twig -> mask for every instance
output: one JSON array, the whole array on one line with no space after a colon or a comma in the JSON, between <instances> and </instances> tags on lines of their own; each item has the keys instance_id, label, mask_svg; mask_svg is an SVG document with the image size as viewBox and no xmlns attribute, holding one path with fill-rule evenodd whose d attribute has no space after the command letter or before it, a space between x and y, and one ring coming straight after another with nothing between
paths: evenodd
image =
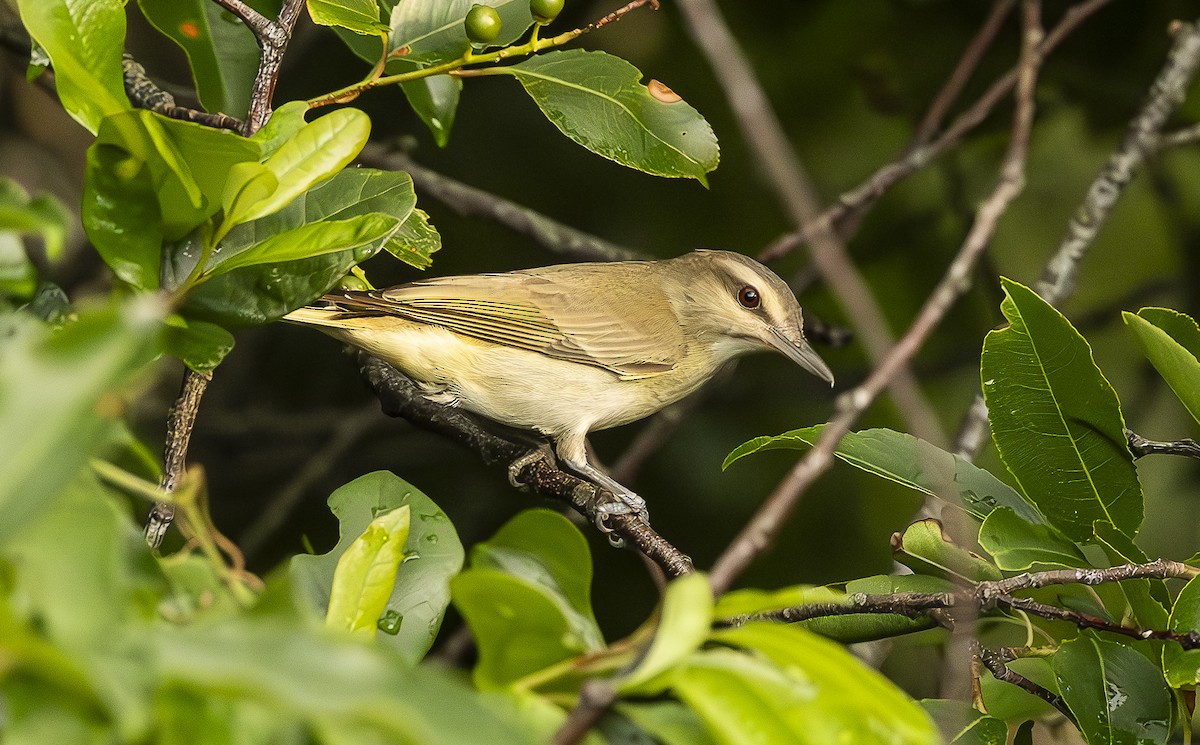
<instances>
[{"instance_id":1,"label":"twig","mask_svg":"<svg viewBox=\"0 0 1200 745\"><path fill-rule=\"evenodd\" d=\"M196 123L215 128L226 129L240 133L243 123L239 120L221 113L210 113L177 105L173 95L162 89L149 78L144 67L126 52L122 59L124 85L127 95L136 107L148 109L172 118Z\"/></svg>"},{"instance_id":2,"label":"twig","mask_svg":"<svg viewBox=\"0 0 1200 745\"><path fill-rule=\"evenodd\" d=\"M1126 428L1125 432L1130 449L1136 459L1153 454L1168 454L1200 459L1200 444L1191 439L1164 442L1150 440L1139 435Z\"/></svg>"},{"instance_id":3,"label":"twig","mask_svg":"<svg viewBox=\"0 0 1200 745\"><path fill-rule=\"evenodd\" d=\"M510 465L520 463L520 468L512 475L524 485L541 495L568 503L573 509L594 521L597 502L617 499L611 493L558 468L551 457L530 458L531 444L507 439L485 429L474 419L460 410L430 402L422 396L414 383L395 369L378 359L360 352L359 362L364 376L378 397L385 414L404 418L420 427L437 432L478 452L486 463ZM633 514L610 515L605 522L613 533L654 561L670 578L693 572L691 560Z\"/></svg>"},{"instance_id":4,"label":"twig","mask_svg":"<svg viewBox=\"0 0 1200 745\"><path fill-rule=\"evenodd\" d=\"M1042 57L1035 33L1027 30L1019 67L1020 79L1012 135L999 180L993 191L977 210L976 218L957 255L904 336L878 364L864 383L841 398L838 412L824 428L813 448L778 485L756 514L714 564L710 577L716 595L723 593L754 559L771 544L805 491L830 465L838 442L894 376L912 357L955 302L969 287L972 270L990 242L998 220L1023 187L1023 175L1033 117L1036 73Z\"/></svg>"},{"instance_id":5,"label":"twig","mask_svg":"<svg viewBox=\"0 0 1200 745\"><path fill-rule=\"evenodd\" d=\"M746 56L726 24L714 0L677 0L689 31L720 83L746 140L792 222L799 228L807 226L819 217L819 200ZM864 278L850 260L845 246L828 226L812 234L812 258L825 282L829 285L852 323L872 362L878 364L893 346L894 340L884 315ZM894 372L887 384L912 433L935 443L946 441L938 417L920 389L905 360Z\"/></svg>"},{"instance_id":6,"label":"twig","mask_svg":"<svg viewBox=\"0 0 1200 745\"><path fill-rule=\"evenodd\" d=\"M612 243L593 235L570 227L536 211L448 177L420 165L403 152L370 142L362 152L359 159L365 163L408 172L419 190L439 200L461 215L483 217L493 220L533 240L548 250L582 260L611 261L650 258L646 254Z\"/></svg>"},{"instance_id":7,"label":"twig","mask_svg":"<svg viewBox=\"0 0 1200 745\"><path fill-rule=\"evenodd\" d=\"M255 554L279 528L314 484L331 471L341 459L380 419L376 406L372 404L359 410L341 416L320 449L307 457L303 466L274 496L259 513L258 518L245 529L239 537L239 542L246 554Z\"/></svg>"},{"instance_id":8,"label":"twig","mask_svg":"<svg viewBox=\"0 0 1200 745\"><path fill-rule=\"evenodd\" d=\"M1144 164L1147 157L1156 151L1166 119L1184 100L1186 93L1200 66L1200 32L1195 24L1180 24L1173 29L1174 39L1165 63L1149 90L1140 110L1131 121L1123 140L1107 161L1089 187L1083 201L1068 223L1067 233L1054 256L1049 260L1036 287L1038 293L1051 305L1060 305L1073 291L1080 264L1128 185ZM968 459L976 457L987 440L987 417L981 394L978 394L960 428L955 450Z\"/></svg>"},{"instance_id":9,"label":"twig","mask_svg":"<svg viewBox=\"0 0 1200 745\"><path fill-rule=\"evenodd\" d=\"M261 49L260 64L253 83L249 110L241 132L248 136L258 131L271 116L273 95L280 71L283 57L305 0L285 0L276 20L270 20L255 11L240 0L213 0L237 16L253 31Z\"/></svg>"},{"instance_id":10,"label":"twig","mask_svg":"<svg viewBox=\"0 0 1200 745\"><path fill-rule=\"evenodd\" d=\"M871 204L897 183L926 166L959 143L964 136L984 121L994 107L1010 93L1017 83L1019 68L1015 67L995 82L939 136L927 145L906 151L901 157L882 166L857 187L843 193L833 205L795 231L781 237L761 251L758 258L765 262L773 261L810 242L818 234L832 230L848 216ZM1037 52L1044 58L1084 21L1112 0L1086 0L1069 8L1055 27L1048 32Z\"/></svg>"},{"instance_id":11,"label":"twig","mask_svg":"<svg viewBox=\"0 0 1200 745\"><path fill-rule=\"evenodd\" d=\"M164 465L160 485L164 491L173 492L184 474L188 447L203 394L212 378L212 373L199 373L189 369L184 374L180 394L168 414L164 450ZM155 550L159 547L175 513L175 505L160 501L153 506L148 516L144 532L147 541Z\"/></svg>"},{"instance_id":12,"label":"twig","mask_svg":"<svg viewBox=\"0 0 1200 745\"><path fill-rule=\"evenodd\" d=\"M551 740L551 745L573 745L582 741L589 731L615 703L617 695L612 685L602 680L590 680L581 686L578 702L569 712L566 720Z\"/></svg>"},{"instance_id":13,"label":"twig","mask_svg":"<svg viewBox=\"0 0 1200 745\"><path fill-rule=\"evenodd\" d=\"M947 113L976 69L984 54L991 45L1012 8L1016 0L994 0L991 12L972 40L968 44L955 68L931 104L916 130L910 148L927 143L939 129Z\"/></svg>"},{"instance_id":14,"label":"twig","mask_svg":"<svg viewBox=\"0 0 1200 745\"><path fill-rule=\"evenodd\" d=\"M1189 126L1173 132L1161 135L1158 144L1158 148L1160 151L1178 147L1190 145L1200 142L1200 123Z\"/></svg>"},{"instance_id":15,"label":"twig","mask_svg":"<svg viewBox=\"0 0 1200 745\"><path fill-rule=\"evenodd\" d=\"M1011 670L1006 663L1010 660L1007 656L974 643L972 647L973 656L999 681L1006 682L1016 686L1047 702L1074 724L1075 719L1061 696L1049 690L1029 679Z\"/></svg>"}]
</instances>

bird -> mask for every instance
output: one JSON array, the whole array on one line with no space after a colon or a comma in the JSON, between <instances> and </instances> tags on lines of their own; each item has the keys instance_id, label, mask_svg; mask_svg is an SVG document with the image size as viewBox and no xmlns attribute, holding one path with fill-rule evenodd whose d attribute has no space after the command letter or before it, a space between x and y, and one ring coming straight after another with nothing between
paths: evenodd
<instances>
[{"instance_id":1,"label":"bird","mask_svg":"<svg viewBox=\"0 0 1200 745\"><path fill-rule=\"evenodd\" d=\"M788 285L763 264L737 252L701 249L671 259L575 263L504 272L429 278L381 290L336 291L284 316L284 321L312 326L385 361L416 382L426 399L459 408L510 427L536 432L549 439L560 464L618 497L596 507L596 522L602 529L608 515L633 512L648 520L645 500L603 472L588 458L587 433L641 420L695 391L733 359L755 351L776 350L832 386L835 376L804 337L802 309Z\"/></svg>"}]
</instances>

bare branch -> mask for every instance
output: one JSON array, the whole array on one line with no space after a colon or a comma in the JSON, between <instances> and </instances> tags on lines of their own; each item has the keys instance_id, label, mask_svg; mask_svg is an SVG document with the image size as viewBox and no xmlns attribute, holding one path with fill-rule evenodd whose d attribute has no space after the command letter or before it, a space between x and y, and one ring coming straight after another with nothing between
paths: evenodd
<instances>
[{"instance_id":1,"label":"bare branch","mask_svg":"<svg viewBox=\"0 0 1200 745\"><path fill-rule=\"evenodd\" d=\"M711 579L716 593L720 594L729 588L734 580L774 539L806 489L830 466L837 444L898 371L912 358L958 298L968 289L973 268L991 241L998 220L1023 187L1023 175L1033 117L1036 72L1042 58L1036 32L1026 31L1019 71L1020 81L1012 135L999 180L991 195L979 206L975 220L958 253L905 335L888 353L862 385L841 397L838 414L825 426L813 448L778 485L758 512L718 559L712 570Z\"/></svg>"},{"instance_id":2,"label":"bare branch","mask_svg":"<svg viewBox=\"0 0 1200 745\"><path fill-rule=\"evenodd\" d=\"M1072 722L1076 722L1074 717L1061 696L1047 689L1010 669L1006 663L1010 660L1006 655L983 647L976 643L972 647L972 652L975 658L998 680L1012 684L1047 702Z\"/></svg>"},{"instance_id":3,"label":"bare branch","mask_svg":"<svg viewBox=\"0 0 1200 745\"><path fill-rule=\"evenodd\" d=\"M164 491L173 492L185 472L187 451L202 397L212 377L211 373L199 373L189 369L184 374L180 394L168 414L164 450L164 465L160 485ZM158 548L175 515L175 505L163 502L154 504L148 517L144 532L147 541L152 548Z\"/></svg>"},{"instance_id":4,"label":"bare branch","mask_svg":"<svg viewBox=\"0 0 1200 745\"><path fill-rule=\"evenodd\" d=\"M125 92L136 107L151 110L171 118L192 122L215 128L226 129L239 132L244 124L239 120L221 113L210 113L177 105L173 95L162 89L149 78L144 67L128 54L124 54L122 61Z\"/></svg>"},{"instance_id":5,"label":"bare branch","mask_svg":"<svg viewBox=\"0 0 1200 745\"><path fill-rule=\"evenodd\" d=\"M1131 452L1137 458L1155 454L1168 454L1200 459L1200 444L1191 439L1166 442L1149 440L1127 429L1125 432Z\"/></svg>"}]
</instances>

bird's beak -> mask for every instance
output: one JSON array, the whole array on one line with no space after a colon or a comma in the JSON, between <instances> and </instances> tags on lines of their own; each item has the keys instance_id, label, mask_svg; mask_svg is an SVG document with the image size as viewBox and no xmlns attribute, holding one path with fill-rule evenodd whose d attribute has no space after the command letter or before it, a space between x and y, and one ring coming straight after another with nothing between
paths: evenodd
<instances>
[{"instance_id":1,"label":"bird's beak","mask_svg":"<svg viewBox=\"0 0 1200 745\"><path fill-rule=\"evenodd\" d=\"M834 384L834 377L832 371L816 352L802 338L798 341L792 339L776 328L771 326L772 345L794 362L829 383L832 388Z\"/></svg>"}]
</instances>

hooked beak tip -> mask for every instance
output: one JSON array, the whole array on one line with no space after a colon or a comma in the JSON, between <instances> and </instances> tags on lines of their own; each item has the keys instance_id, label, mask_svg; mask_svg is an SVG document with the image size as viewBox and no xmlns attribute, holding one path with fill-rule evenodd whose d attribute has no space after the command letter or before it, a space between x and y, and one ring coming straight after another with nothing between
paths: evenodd
<instances>
[{"instance_id":1,"label":"hooked beak tip","mask_svg":"<svg viewBox=\"0 0 1200 745\"><path fill-rule=\"evenodd\" d=\"M829 384L832 389L835 383L834 375L828 366L815 351L802 339L798 342L790 338L775 328L771 328L772 335L778 343L774 345L777 349L793 361Z\"/></svg>"}]
</instances>

